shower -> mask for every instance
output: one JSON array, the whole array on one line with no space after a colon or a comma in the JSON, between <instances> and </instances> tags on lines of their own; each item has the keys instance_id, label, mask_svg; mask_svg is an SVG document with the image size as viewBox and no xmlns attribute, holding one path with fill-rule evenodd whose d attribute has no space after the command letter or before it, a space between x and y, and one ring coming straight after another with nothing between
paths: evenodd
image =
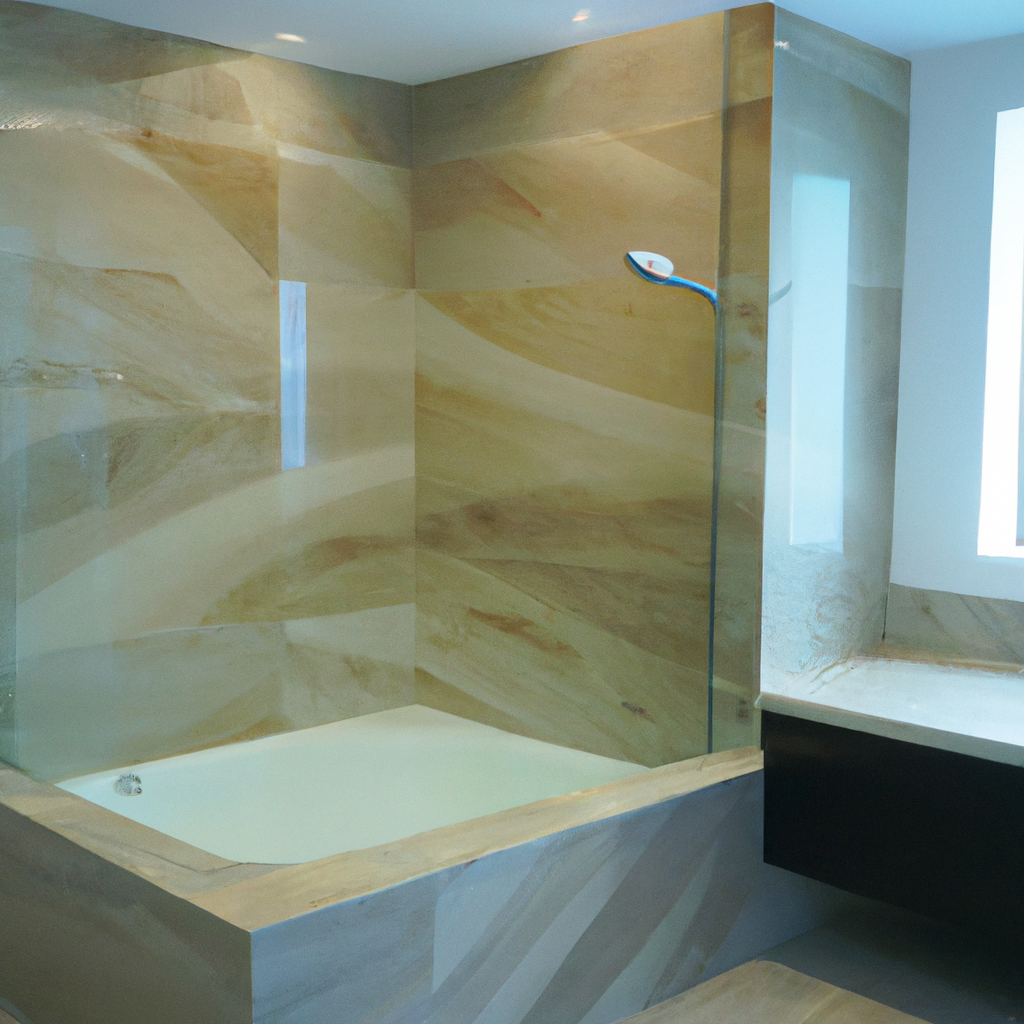
<instances>
[{"instance_id":1,"label":"shower","mask_svg":"<svg viewBox=\"0 0 1024 1024\"><path fill-rule=\"evenodd\" d=\"M685 288L705 297L717 312L717 291L703 284L683 278L674 275L674 265L665 257L658 254L642 251L631 251L626 254L625 261L632 270L648 282Z\"/></svg>"}]
</instances>

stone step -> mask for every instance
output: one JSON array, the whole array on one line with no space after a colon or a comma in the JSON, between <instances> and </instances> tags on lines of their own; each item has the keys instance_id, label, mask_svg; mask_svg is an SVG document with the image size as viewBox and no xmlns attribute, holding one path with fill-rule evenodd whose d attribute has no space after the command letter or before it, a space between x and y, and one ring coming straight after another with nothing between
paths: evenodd
<instances>
[{"instance_id":1,"label":"stone step","mask_svg":"<svg viewBox=\"0 0 1024 1024\"><path fill-rule=\"evenodd\" d=\"M681 995L631 1017L621 1024L926 1024L920 1019L769 961L751 961L691 989Z\"/></svg>"}]
</instances>

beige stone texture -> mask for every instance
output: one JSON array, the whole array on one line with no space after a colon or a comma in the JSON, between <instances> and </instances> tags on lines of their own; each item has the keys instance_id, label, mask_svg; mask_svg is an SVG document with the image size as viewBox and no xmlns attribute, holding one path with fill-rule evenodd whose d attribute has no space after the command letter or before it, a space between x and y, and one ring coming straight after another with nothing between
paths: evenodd
<instances>
[{"instance_id":1,"label":"beige stone texture","mask_svg":"<svg viewBox=\"0 0 1024 1024\"><path fill-rule=\"evenodd\" d=\"M920 1019L769 961L752 961L701 984L677 997L627 1019L622 1024L739 1024L924 1024Z\"/></svg>"},{"instance_id":2,"label":"beige stone texture","mask_svg":"<svg viewBox=\"0 0 1024 1024\"><path fill-rule=\"evenodd\" d=\"M628 271L622 257L633 248L663 251L677 261L680 273L714 284L717 266L721 135L722 15L639 33L630 49L618 38L416 89L416 159L413 181L417 298L417 701L516 732L654 766L692 755L706 747L710 514L714 396L714 313L708 301L688 291L654 288ZM644 80L649 87L641 105L629 98Z\"/></svg>"}]
</instances>

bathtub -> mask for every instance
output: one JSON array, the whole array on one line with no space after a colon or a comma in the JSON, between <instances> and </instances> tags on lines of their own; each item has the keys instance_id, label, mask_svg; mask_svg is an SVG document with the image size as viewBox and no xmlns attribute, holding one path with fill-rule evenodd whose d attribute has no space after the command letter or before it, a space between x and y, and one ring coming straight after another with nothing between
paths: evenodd
<instances>
[{"instance_id":1,"label":"bathtub","mask_svg":"<svg viewBox=\"0 0 1024 1024\"><path fill-rule=\"evenodd\" d=\"M95 773L59 782L59 787L139 823L231 861L276 864L298 863L379 845L518 806L609 783L648 770L642 766L517 735L427 707L412 705L307 729Z\"/></svg>"},{"instance_id":2,"label":"bathtub","mask_svg":"<svg viewBox=\"0 0 1024 1024\"><path fill-rule=\"evenodd\" d=\"M735 750L651 769L582 754L414 706L287 735L224 747L51 785L0 762L0 1006L28 1024L526 1024L610 1024L747 959L815 923L802 908L824 906L823 897L761 863L762 759L757 749Z\"/></svg>"}]
</instances>

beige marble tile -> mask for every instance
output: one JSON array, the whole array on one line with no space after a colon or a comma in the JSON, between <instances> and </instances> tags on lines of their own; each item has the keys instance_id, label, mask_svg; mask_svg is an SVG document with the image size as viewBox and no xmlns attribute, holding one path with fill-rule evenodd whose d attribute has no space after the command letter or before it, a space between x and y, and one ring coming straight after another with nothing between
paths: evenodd
<instances>
[{"instance_id":1,"label":"beige marble tile","mask_svg":"<svg viewBox=\"0 0 1024 1024\"><path fill-rule=\"evenodd\" d=\"M345 284L313 283L307 285L307 391L306 462L312 464L408 442L414 437L415 303L412 291Z\"/></svg>"},{"instance_id":2,"label":"beige marble tile","mask_svg":"<svg viewBox=\"0 0 1024 1024\"><path fill-rule=\"evenodd\" d=\"M709 302L694 293L654 288L633 275L587 281L570 286L460 292L424 292L422 298L451 319L486 340L542 366L631 395L712 416L714 399L713 360L714 314Z\"/></svg>"},{"instance_id":3,"label":"beige marble tile","mask_svg":"<svg viewBox=\"0 0 1024 1024\"><path fill-rule=\"evenodd\" d=\"M885 614L884 652L889 656L911 658L915 660L938 660L1018 666L1024 664L1024 645L1020 644L1024 622L1024 603L908 587L890 583Z\"/></svg>"},{"instance_id":4,"label":"beige marble tile","mask_svg":"<svg viewBox=\"0 0 1024 1024\"><path fill-rule=\"evenodd\" d=\"M491 150L545 140L671 124L720 110L723 15L715 14L598 41L463 76L415 87L415 156L417 167L468 157Z\"/></svg>"},{"instance_id":5,"label":"beige marble tile","mask_svg":"<svg viewBox=\"0 0 1024 1024\"><path fill-rule=\"evenodd\" d=\"M595 617L591 607L574 613L565 607L564 587L556 575L546 588L520 576L509 582L479 566L421 551L417 575L417 702L443 710L454 710L511 731L620 759L652 766L697 755L705 746L706 674L698 665L705 652L695 645L696 668L672 661L625 639ZM633 579L629 592L645 589ZM671 603L677 606L685 602L674 596Z\"/></svg>"},{"instance_id":6,"label":"beige marble tile","mask_svg":"<svg viewBox=\"0 0 1024 1024\"><path fill-rule=\"evenodd\" d=\"M243 61L233 61L224 65L225 71L237 79L254 118L269 136L283 143L336 155L404 167L411 164L412 88L402 84L357 75L341 73L309 65L251 54Z\"/></svg>"},{"instance_id":7,"label":"beige marble tile","mask_svg":"<svg viewBox=\"0 0 1024 1024\"><path fill-rule=\"evenodd\" d=\"M249 935L123 869L0 804L0 915L5 923L0 932L0 989L30 1020L98 1024L127 1019L164 1024L186 1020L214 1020L228 1024L244 1024L252 1019Z\"/></svg>"},{"instance_id":8,"label":"beige marble tile","mask_svg":"<svg viewBox=\"0 0 1024 1024\"><path fill-rule=\"evenodd\" d=\"M0 968L6 992L36 1020L110 1022L108 999L160 1000L160 1009L139 1002L138 1019L231 1021L242 984L256 1020L310 1023L339 1017L355 1022L417 1020L463 1024L482 1019L518 1024L549 1018L576 1024L607 1024L693 985L703 971L721 970L815 923L816 914L783 906L789 900L827 907L814 882L795 893L791 881L760 862L761 753L754 749L707 756L367 850L288 867L230 864L9 769L0 769L0 860L0 901L8 897L8 880L19 903L11 920L32 924L27 942L18 928L0 936L17 938ZM143 993L130 974L137 957L155 957L163 971L148 973ZM32 868L25 870L21 836L30 835ZM66 955L57 965L47 959L55 949Z\"/></svg>"},{"instance_id":9,"label":"beige marble tile","mask_svg":"<svg viewBox=\"0 0 1024 1024\"><path fill-rule=\"evenodd\" d=\"M163 71L157 66L132 82L130 88L139 96L159 105L190 113L207 120L228 122L239 125L256 125L256 119L246 100L239 80L218 64L247 59L250 55L242 53L217 53L217 48L211 46L212 55L216 55L219 63L201 64L185 68Z\"/></svg>"},{"instance_id":10,"label":"beige marble tile","mask_svg":"<svg viewBox=\"0 0 1024 1024\"><path fill-rule=\"evenodd\" d=\"M136 131L119 133L119 141L128 142L168 176L225 231L273 278L277 277L278 219L276 206L278 194L278 155L268 146L264 153L222 145L185 141L145 127Z\"/></svg>"},{"instance_id":11,"label":"beige marble tile","mask_svg":"<svg viewBox=\"0 0 1024 1024\"><path fill-rule=\"evenodd\" d=\"M455 291L551 287L633 277L622 262L625 252L640 246L671 255L684 275L713 284L717 268L721 121L717 110L712 114L651 129L568 138L479 154L468 158L417 169L414 173L417 286L421 289Z\"/></svg>"},{"instance_id":12,"label":"beige marble tile","mask_svg":"<svg viewBox=\"0 0 1024 1024\"><path fill-rule=\"evenodd\" d=\"M421 298L418 319L417 482L419 701L517 731L650 765L678 759L702 749L705 720L711 418L576 376L483 339Z\"/></svg>"},{"instance_id":13,"label":"beige marble tile","mask_svg":"<svg viewBox=\"0 0 1024 1024\"><path fill-rule=\"evenodd\" d=\"M179 514L115 546L23 602L19 610L19 647L26 658L72 647L124 640L152 631L236 620L217 610L236 600L252 602L257 592L264 603L279 609L274 618L289 618L288 572L275 574L277 559L341 537L381 539L347 549L318 548L294 565L295 583L308 588L321 570L360 571L359 555L371 557L411 538L411 501L395 501L402 492L411 500L412 445L397 446L266 478ZM325 599L334 613L374 605L377 600L364 590L348 595L341 593ZM310 598L319 613L329 611L314 593Z\"/></svg>"},{"instance_id":14,"label":"beige marble tile","mask_svg":"<svg viewBox=\"0 0 1024 1024\"><path fill-rule=\"evenodd\" d=\"M416 90L417 166L413 182L417 264L417 509L418 701L515 731L651 765L695 754L705 744L714 316L706 301L689 293L651 288L626 269L622 255L635 247L660 249L675 258L682 273L714 283L718 256L721 95L708 87L721 72L722 20L718 15L637 35L643 54L617 38ZM635 80L671 59L673 68L639 108L622 105ZM678 60L700 46L704 80L696 86ZM463 102L471 83L474 106Z\"/></svg>"},{"instance_id":15,"label":"beige marble tile","mask_svg":"<svg viewBox=\"0 0 1024 1024\"><path fill-rule=\"evenodd\" d=\"M155 632L116 643L63 650L22 662L18 669L18 762L38 779L60 779L229 742L236 742L406 705L414 702L414 608L411 603L289 621L248 623Z\"/></svg>"},{"instance_id":16,"label":"beige marble tile","mask_svg":"<svg viewBox=\"0 0 1024 1024\"><path fill-rule=\"evenodd\" d=\"M413 269L410 171L402 168L287 144L279 144L279 178L277 215L279 226L279 266L281 279L332 285L347 283L402 289L413 287Z\"/></svg>"},{"instance_id":17,"label":"beige marble tile","mask_svg":"<svg viewBox=\"0 0 1024 1024\"><path fill-rule=\"evenodd\" d=\"M227 228L130 144L85 132L18 131L0 155L0 172L10 184L0 199L0 213L11 227L4 262L28 261L27 294L9 295L10 315L25 328L5 341L4 370L22 385L81 387L91 374L94 386L131 394L138 401L187 403L234 411L270 411L276 401L278 359L276 282ZM61 167L74 167L77 184L71 185Z\"/></svg>"},{"instance_id":18,"label":"beige marble tile","mask_svg":"<svg viewBox=\"0 0 1024 1024\"><path fill-rule=\"evenodd\" d=\"M145 30L108 20L41 5L5 0L0 15L3 19L5 48L23 55L24 65L35 69L40 78L58 78L62 81L89 85L93 81L108 85L208 64L243 56L241 52L188 38Z\"/></svg>"},{"instance_id":19,"label":"beige marble tile","mask_svg":"<svg viewBox=\"0 0 1024 1024\"><path fill-rule=\"evenodd\" d=\"M622 1024L722 1024L725 1020L731 1024L923 1024L919 1019L837 987L768 961L752 961L706 982L660 1005L629 1018Z\"/></svg>"}]
</instances>

